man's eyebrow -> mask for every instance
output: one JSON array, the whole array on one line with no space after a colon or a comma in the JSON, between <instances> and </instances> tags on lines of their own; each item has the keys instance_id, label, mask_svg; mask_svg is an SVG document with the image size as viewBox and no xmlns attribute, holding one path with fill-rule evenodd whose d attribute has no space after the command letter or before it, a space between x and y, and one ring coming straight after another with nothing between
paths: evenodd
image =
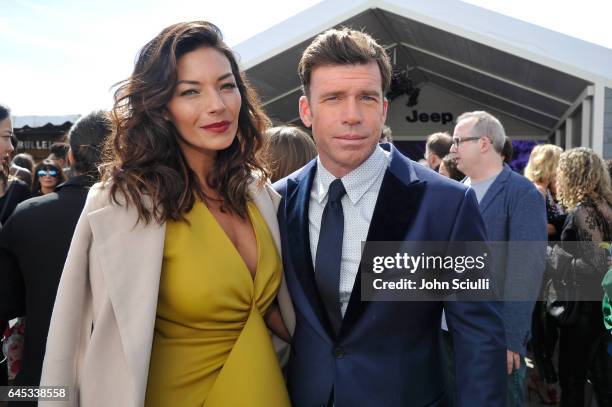
<instances>
[{"instance_id":1,"label":"man's eyebrow","mask_svg":"<svg viewBox=\"0 0 612 407\"><path fill-rule=\"evenodd\" d=\"M338 96L343 94L346 92L340 91L330 91L322 93L321 93L320 97L323 98L329 97L332 96Z\"/></svg>"},{"instance_id":2,"label":"man's eyebrow","mask_svg":"<svg viewBox=\"0 0 612 407\"><path fill-rule=\"evenodd\" d=\"M361 92L362 95L373 96L380 96L380 94L378 90L365 90Z\"/></svg>"}]
</instances>

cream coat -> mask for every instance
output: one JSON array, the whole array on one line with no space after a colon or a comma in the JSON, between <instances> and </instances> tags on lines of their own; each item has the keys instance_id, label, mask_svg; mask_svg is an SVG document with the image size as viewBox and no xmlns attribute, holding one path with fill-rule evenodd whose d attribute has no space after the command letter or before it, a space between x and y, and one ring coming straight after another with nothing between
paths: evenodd
<instances>
[{"instance_id":1,"label":"cream coat","mask_svg":"<svg viewBox=\"0 0 612 407\"><path fill-rule=\"evenodd\" d=\"M157 303L166 225L136 223L137 213L133 205L128 208L110 202L108 190L98 184L91 189L75 231L59 286L49 331L41 381L41 386L70 386L71 398L68 402L40 402L40 406L140 406L144 404ZM253 182L249 188L250 195L268 225L279 253L281 249L276 211L281 197L268 185L260 189ZM284 277L278 296L285 323L292 334L295 326L295 318ZM281 341L275 338L276 349L286 357L288 349L281 347Z\"/></svg>"}]
</instances>

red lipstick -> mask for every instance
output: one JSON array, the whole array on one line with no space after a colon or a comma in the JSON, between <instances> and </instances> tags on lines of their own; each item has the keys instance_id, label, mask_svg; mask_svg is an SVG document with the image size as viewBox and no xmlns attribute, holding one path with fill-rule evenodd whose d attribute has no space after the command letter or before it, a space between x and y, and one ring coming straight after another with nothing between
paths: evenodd
<instances>
[{"instance_id":1,"label":"red lipstick","mask_svg":"<svg viewBox=\"0 0 612 407\"><path fill-rule=\"evenodd\" d=\"M224 133L229 127L231 123L227 121L222 121L220 122L213 123L211 124L206 126L202 126L202 128L216 133Z\"/></svg>"}]
</instances>

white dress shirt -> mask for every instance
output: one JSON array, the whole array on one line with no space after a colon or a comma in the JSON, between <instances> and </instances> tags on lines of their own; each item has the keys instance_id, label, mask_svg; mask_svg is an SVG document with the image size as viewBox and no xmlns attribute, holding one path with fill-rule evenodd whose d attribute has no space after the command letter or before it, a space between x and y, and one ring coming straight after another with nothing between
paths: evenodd
<instances>
[{"instance_id":1,"label":"white dress shirt","mask_svg":"<svg viewBox=\"0 0 612 407\"><path fill-rule=\"evenodd\" d=\"M344 227L341 262L339 295L342 317L345 314L350 298L361 259L361 243L366 240L370 224L385 171L390 161L390 154L377 145L371 156L358 167L340 179L343 184L347 193L341 200L344 217ZM310 194L308 219L309 217L309 231L310 245L313 263L313 269L316 262L316 254L322 217L327 200L329 185L336 179L322 164L319 158L317 158L317 168Z\"/></svg>"}]
</instances>

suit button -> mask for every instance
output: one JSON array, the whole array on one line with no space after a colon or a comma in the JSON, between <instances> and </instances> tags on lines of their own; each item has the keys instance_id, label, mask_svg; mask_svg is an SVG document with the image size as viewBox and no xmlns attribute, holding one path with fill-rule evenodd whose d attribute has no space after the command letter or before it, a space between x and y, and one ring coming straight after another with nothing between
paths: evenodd
<instances>
[{"instance_id":1,"label":"suit button","mask_svg":"<svg viewBox=\"0 0 612 407\"><path fill-rule=\"evenodd\" d=\"M335 347L333 351L334 356L338 359L340 359L344 358L345 354L345 351L340 347Z\"/></svg>"}]
</instances>

